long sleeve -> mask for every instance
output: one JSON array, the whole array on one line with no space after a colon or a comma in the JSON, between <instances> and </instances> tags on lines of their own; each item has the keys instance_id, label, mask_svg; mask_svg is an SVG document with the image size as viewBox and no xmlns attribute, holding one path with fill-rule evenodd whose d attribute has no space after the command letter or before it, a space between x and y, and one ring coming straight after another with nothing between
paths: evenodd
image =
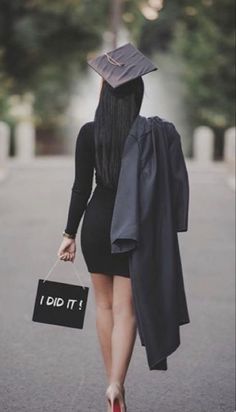
<instances>
[{"instance_id":1,"label":"long sleeve","mask_svg":"<svg viewBox=\"0 0 236 412\"><path fill-rule=\"evenodd\" d=\"M80 221L87 205L88 200L90 196L92 190L94 167L94 153L92 143L92 125L90 121L82 126L76 140L75 157L75 176L73 185L71 191L71 196L66 226L65 231L66 233L76 235Z\"/></svg>"},{"instance_id":2,"label":"long sleeve","mask_svg":"<svg viewBox=\"0 0 236 412\"><path fill-rule=\"evenodd\" d=\"M180 136L174 125L175 124L170 123L168 127L172 126L169 130L171 141L169 149L169 153L171 176L171 186L173 203L174 213L176 225L176 231L179 232L187 231L188 229L189 198L189 183L188 174L184 157L182 149L181 140Z\"/></svg>"}]
</instances>

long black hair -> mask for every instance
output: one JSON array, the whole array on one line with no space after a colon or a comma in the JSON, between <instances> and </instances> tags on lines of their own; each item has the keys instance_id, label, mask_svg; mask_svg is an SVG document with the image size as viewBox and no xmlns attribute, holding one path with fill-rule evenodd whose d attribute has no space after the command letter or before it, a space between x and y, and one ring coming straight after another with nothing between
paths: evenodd
<instances>
[{"instance_id":1,"label":"long black hair","mask_svg":"<svg viewBox=\"0 0 236 412\"><path fill-rule=\"evenodd\" d=\"M114 188L117 184L119 175L121 161L121 157L124 144L126 138L132 125L140 110L143 98L144 90L144 84L141 76L122 85L115 89L113 88L104 80L101 89L99 102L95 114L94 123L96 168L103 185L110 188Z\"/></svg>"}]
</instances>

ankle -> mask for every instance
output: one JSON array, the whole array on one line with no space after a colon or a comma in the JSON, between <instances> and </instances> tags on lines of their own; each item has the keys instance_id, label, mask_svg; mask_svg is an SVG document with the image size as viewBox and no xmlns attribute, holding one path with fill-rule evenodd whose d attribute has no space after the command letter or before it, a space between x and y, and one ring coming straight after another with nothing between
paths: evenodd
<instances>
[{"instance_id":1,"label":"ankle","mask_svg":"<svg viewBox=\"0 0 236 412\"><path fill-rule=\"evenodd\" d=\"M122 380L112 379L109 382L109 386L118 387L118 389L122 390L123 392L124 390L124 382Z\"/></svg>"}]
</instances>

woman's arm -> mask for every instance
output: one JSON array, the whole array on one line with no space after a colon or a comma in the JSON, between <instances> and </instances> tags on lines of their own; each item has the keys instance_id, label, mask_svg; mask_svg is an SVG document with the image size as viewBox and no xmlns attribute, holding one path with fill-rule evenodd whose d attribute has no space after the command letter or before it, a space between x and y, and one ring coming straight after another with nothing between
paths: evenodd
<instances>
[{"instance_id":1,"label":"woman's arm","mask_svg":"<svg viewBox=\"0 0 236 412\"><path fill-rule=\"evenodd\" d=\"M89 122L82 126L76 140L75 157L75 176L71 192L71 196L65 232L71 235L76 235L80 221L84 212L92 190L94 167L94 152L92 142L93 137L92 122Z\"/></svg>"}]
</instances>

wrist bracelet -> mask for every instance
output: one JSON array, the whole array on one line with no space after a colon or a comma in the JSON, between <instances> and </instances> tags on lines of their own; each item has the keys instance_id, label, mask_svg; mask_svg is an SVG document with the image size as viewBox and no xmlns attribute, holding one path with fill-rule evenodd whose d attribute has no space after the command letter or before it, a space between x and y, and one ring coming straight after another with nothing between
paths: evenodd
<instances>
[{"instance_id":1,"label":"wrist bracelet","mask_svg":"<svg viewBox=\"0 0 236 412\"><path fill-rule=\"evenodd\" d=\"M69 234L64 231L63 232L63 236L64 236L71 239L75 239L76 235Z\"/></svg>"}]
</instances>

